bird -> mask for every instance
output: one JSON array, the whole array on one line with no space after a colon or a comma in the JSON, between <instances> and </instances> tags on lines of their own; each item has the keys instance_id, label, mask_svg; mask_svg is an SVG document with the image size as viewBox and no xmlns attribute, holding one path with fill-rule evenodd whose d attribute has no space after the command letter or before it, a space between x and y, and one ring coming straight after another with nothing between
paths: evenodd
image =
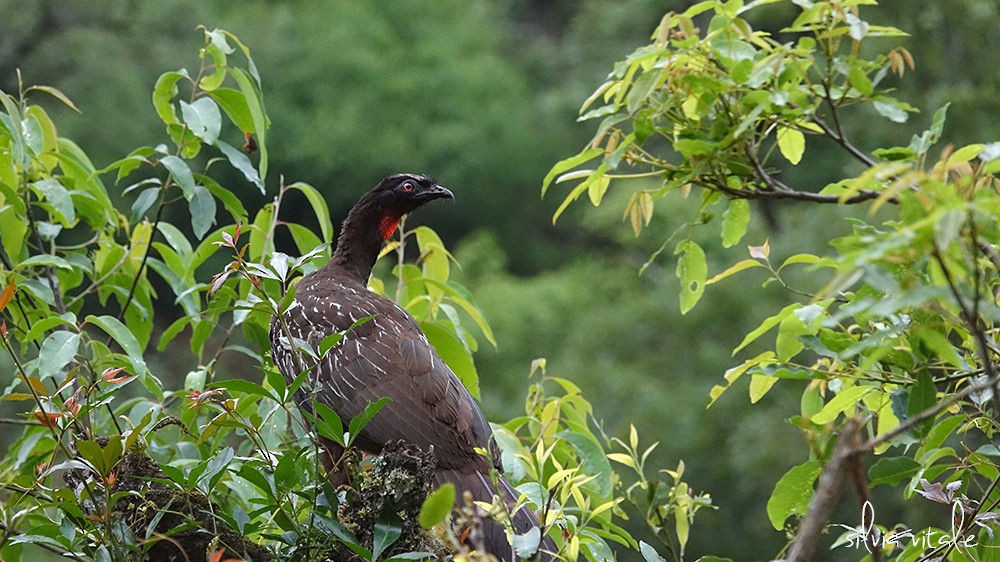
<instances>
[{"instance_id":1,"label":"bird","mask_svg":"<svg viewBox=\"0 0 1000 562\"><path fill-rule=\"evenodd\" d=\"M387 176L357 201L343 222L331 259L323 266L301 278L295 287L294 301L281 316L271 320L270 339L273 361L286 379L293 382L304 369L312 368L303 391L296 398L300 409L309 410L311 400L327 405L346 424L369 405L387 396L389 400L357 435L353 444L366 453L376 454L388 444L401 441L433 454L436 462L434 481L437 486L451 482L456 488L456 508L464 505L463 494L468 491L475 500L490 502L496 494L513 509L518 495L504 475L500 455L489 424L476 401L428 341L415 319L396 303L368 289L369 276L384 244L395 232L402 217L434 199L454 199L454 194L427 175L406 173ZM485 551L506 562L519 561L501 523L485 518L480 531ZM290 342L303 341L318 349L320 342L335 332L344 334L340 342L319 359L296 353ZM542 527L532 510L522 503L511 512L511 522L517 535ZM328 470L336 466L345 449L330 440L320 439L326 451L324 463ZM550 560L556 545L543 532L537 560ZM346 475L334 468L329 477L333 483L346 484ZM491 469L499 475L494 484Z\"/></svg>"}]
</instances>

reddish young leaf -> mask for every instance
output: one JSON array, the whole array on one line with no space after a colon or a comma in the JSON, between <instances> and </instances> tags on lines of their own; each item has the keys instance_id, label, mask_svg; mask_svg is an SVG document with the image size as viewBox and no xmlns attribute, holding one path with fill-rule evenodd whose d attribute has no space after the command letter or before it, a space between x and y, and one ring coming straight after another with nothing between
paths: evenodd
<instances>
[{"instance_id":1,"label":"reddish young leaf","mask_svg":"<svg viewBox=\"0 0 1000 562\"><path fill-rule=\"evenodd\" d=\"M10 283L6 286L0 295L0 311L2 311L12 299L15 292L15 283L13 278Z\"/></svg>"}]
</instances>

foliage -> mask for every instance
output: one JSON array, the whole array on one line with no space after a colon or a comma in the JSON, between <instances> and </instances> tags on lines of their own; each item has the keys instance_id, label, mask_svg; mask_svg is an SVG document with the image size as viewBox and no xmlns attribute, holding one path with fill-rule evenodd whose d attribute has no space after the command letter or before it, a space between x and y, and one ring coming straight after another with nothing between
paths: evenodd
<instances>
[{"instance_id":1,"label":"foliage","mask_svg":"<svg viewBox=\"0 0 1000 562\"><path fill-rule=\"evenodd\" d=\"M375 494L378 509L356 509L324 479L314 434L349 446L383 402L348 421L319 406L307 425L290 404L308 372L289 384L269 361L269 320L292 304L296 279L328 260L333 225L323 194L305 183L280 183L273 201L254 213L245 207L241 189L267 190L269 121L259 73L247 47L228 31L204 28L199 69L164 72L156 82L151 100L169 141L138 149L98 170L80 146L62 136L35 97L46 94L75 109L63 92L47 86L20 87L16 97L0 92L0 222L3 265L0 298L0 337L13 369L2 400L18 403L23 432L0 459L0 554L18 560L34 546L80 560L131 560L197 546L212 561L232 556L256 559L309 560L350 556L371 562L439 557L442 548L463 548L444 522L452 504L447 487L424 502L425 484L402 500L386 495L399 458L415 460L416 481L429 470L419 457L384 454L367 466L349 458L361 494ZM658 524L675 517L678 554L683 552L690 516L709 499L689 493L679 468L668 486L648 479L635 430L627 441L611 441L595 425L592 409L573 382L546 376L540 363L541 382L532 388L525 415L496 429L507 466L527 499L542 507L547 528L562 530L560 555L567 560L602 560L612 556L611 542L653 557L656 551L621 528L623 494L649 502L646 518ZM415 317L438 351L475 395L479 377L472 359L479 337L495 344L492 331L466 290L451 278L452 257L433 229L406 229L384 250L395 284L373 277L372 290L391 295ZM319 235L280 212L293 193L306 200L319 227ZM179 389L171 386L162 355L187 355L193 365ZM638 473L639 483L624 491L610 459ZM240 188L227 187L214 178L220 168L236 170L246 183ZM322 355L344 336L334 333L316 349L296 341L295 352ZM224 356L248 357L251 371L230 373ZM276 237L287 235L302 256L295 258L275 249ZM513 537L522 552L536 550L539 534ZM419 256L414 264L404 260L406 247L415 241ZM508 507L498 503L486 511L502 520ZM419 526L438 529L429 536Z\"/></svg>"},{"instance_id":2,"label":"foliage","mask_svg":"<svg viewBox=\"0 0 1000 562\"><path fill-rule=\"evenodd\" d=\"M744 2L702 1L680 14L666 14L650 43L625 58L582 107L583 119L602 119L593 138L581 152L555 165L543 183L543 194L556 183L575 182L553 219L585 193L596 207L611 189L629 189L623 216L637 236L649 225L655 207L697 194L699 202L695 216L672 232L650 261L672 245L677 259L681 312L690 311L706 293L706 286L755 269L787 289L794 300L762 321L732 351L736 355L776 330L774 345L732 367L710 395L712 403L741 378L749 378L750 400L756 403L781 381L804 381L800 414L791 419L810 445L810 457L779 480L766 510L776 530L791 530L802 516L800 531L786 555L795 560L810 559L841 482L848 482L863 503L877 486L894 486L910 504L932 501L956 506L956 519L884 547L881 554L906 561L938 556L956 560L980 559L992 548L998 475L993 439L996 428L996 348L998 245L1000 143L936 148L945 124L947 105L934 112L929 128L903 145L861 150L848 139L840 122L851 112L892 124L906 121L917 109L891 96L890 75L901 77L915 62L902 46L868 56L880 38L903 36L900 30L867 22L858 6L876 2L795 2L802 10L777 36L752 29L746 18L769 1ZM851 234L832 240L830 256L801 253L774 264L769 243L748 246L750 257L709 278L705 249L691 235L697 228L718 223L723 248L738 244L745 235L754 199L868 205L868 220L851 219ZM860 165L860 170L816 190L785 184L777 168L808 164L809 146L830 140ZM845 532L836 545L874 539L870 527ZM937 539L972 534L976 545ZM871 455L877 459L864 474L861 465Z\"/></svg>"}]
</instances>

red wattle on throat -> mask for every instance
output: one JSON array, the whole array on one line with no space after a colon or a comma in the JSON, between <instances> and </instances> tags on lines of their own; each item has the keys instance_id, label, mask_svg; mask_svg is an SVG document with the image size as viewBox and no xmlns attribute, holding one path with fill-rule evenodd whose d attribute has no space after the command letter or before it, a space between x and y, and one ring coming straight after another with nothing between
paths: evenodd
<instances>
[{"instance_id":1,"label":"red wattle on throat","mask_svg":"<svg viewBox=\"0 0 1000 562\"><path fill-rule=\"evenodd\" d=\"M397 227L401 217L400 215L396 215L392 213L387 213L380 218L379 225L380 233L383 240L388 240L394 233Z\"/></svg>"}]
</instances>

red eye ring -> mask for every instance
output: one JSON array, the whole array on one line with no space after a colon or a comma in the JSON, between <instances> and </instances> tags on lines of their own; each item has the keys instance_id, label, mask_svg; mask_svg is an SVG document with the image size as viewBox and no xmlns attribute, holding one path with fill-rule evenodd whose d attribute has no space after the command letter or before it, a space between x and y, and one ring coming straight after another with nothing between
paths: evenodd
<instances>
[{"instance_id":1,"label":"red eye ring","mask_svg":"<svg viewBox=\"0 0 1000 562\"><path fill-rule=\"evenodd\" d=\"M414 189L414 184L411 182L405 182L402 186L403 191L408 192L412 192Z\"/></svg>"}]
</instances>

